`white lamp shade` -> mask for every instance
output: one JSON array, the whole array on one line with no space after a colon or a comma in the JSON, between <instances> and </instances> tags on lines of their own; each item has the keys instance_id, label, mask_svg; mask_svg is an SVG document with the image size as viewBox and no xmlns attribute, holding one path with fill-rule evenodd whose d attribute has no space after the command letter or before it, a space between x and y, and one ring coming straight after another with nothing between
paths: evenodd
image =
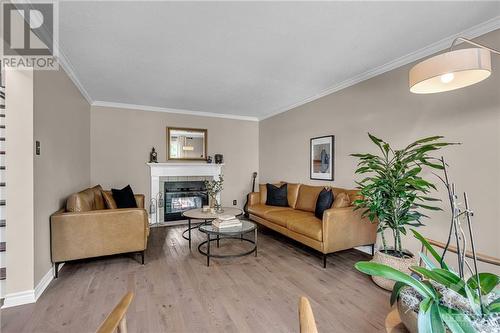
<instances>
[{"instance_id":1,"label":"white lamp shade","mask_svg":"<svg viewBox=\"0 0 500 333\"><path fill-rule=\"evenodd\" d=\"M434 56L419 63L412 68L409 73L409 85L411 93L426 94L443 92L457 89L471 85L481 81L487 78L491 75L491 56L490 51L480 48L467 48L444 53Z\"/></svg>"}]
</instances>

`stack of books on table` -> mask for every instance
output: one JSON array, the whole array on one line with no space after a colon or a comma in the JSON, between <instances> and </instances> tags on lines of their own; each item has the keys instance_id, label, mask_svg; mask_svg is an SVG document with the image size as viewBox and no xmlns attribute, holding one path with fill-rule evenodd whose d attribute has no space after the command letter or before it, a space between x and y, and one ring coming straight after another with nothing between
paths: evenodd
<instances>
[{"instance_id":1,"label":"stack of books on table","mask_svg":"<svg viewBox=\"0 0 500 333\"><path fill-rule=\"evenodd\" d=\"M213 226L219 229L227 228L238 227L242 226L242 222L234 216L232 215L221 215L211 223Z\"/></svg>"}]
</instances>

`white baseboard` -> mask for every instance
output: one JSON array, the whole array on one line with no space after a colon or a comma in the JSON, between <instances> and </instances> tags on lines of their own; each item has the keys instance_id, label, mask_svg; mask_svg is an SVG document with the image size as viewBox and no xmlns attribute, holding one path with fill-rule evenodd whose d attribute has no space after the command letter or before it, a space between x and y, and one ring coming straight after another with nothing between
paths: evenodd
<instances>
[{"instance_id":1,"label":"white baseboard","mask_svg":"<svg viewBox=\"0 0 500 333\"><path fill-rule=\"evenodd\" d=\"M8 308L12 307L26 304L35 303L39 298L54 278L54 267L52 267L42 278L34 289L5 295L4 303L2 309ZM64 266L63 262L59 267L58 272Z\"/></svg>"},{"instance_id":2,"label":"white baseboard","mask_svg":"<svg viewBox=\"0 0 500 333\"><path fill-rule=\"evenodd\" d=\"M366 253L370 255L372 255L372 248L369 244L368 246L362 246L356 247L354 248L362 252Z\"/></svg>"},{"instance_id":3,"label":"white baseboard","mask_svg":"<svg viewBox=\"0 0 500 333\"><path fill-rule=\"evenodd\" d=\"M25 291L14 293L7 294L5 297L4 302L2 309L13 307L21 305L28 304L36 302L35 295L35 291L33 290L29 290Z\"/></svg>"}]
</instances>

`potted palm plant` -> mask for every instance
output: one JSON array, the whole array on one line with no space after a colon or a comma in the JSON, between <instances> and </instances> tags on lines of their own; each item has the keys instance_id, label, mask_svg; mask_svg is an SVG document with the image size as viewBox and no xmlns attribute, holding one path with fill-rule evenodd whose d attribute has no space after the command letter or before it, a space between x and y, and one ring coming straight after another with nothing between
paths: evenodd
<instances>
[{"instance_id":1,"label":"potted palm plant","mask_svg":"<svg viewBox=\"0 0 500 333\"><path fill-rule=\"evenodd\" d=\"M382 244L381 249L375 252L373 261L386 264L409 274L409 267L415 264L416 257L402 246L402 235L406 235L408 226L417 227L424 225L421 220L426 216L421 210L442 210L434 204L439 200L429 196L430 192L436 189L435 185L421 176L425 169L443 169L442 165L435 162L437 160L430 154L453 143L442 142L443 136L433 136L418 140L399 150L393 149L390 144L368 133L369 138L379 148L379 155L367 153L350 155L359 159L358 167L354 173L364 176L357 184L361 194L360 198L354 201L355 209L363 209L363 215L368 217L371 222L378 222L378 232L381 236ZM395 282L379 276L372 276L375 283L384 289L391 290ZM386 232L387 230L392 237L393 245L389 247Z\"/></svg>"}]
</instances>

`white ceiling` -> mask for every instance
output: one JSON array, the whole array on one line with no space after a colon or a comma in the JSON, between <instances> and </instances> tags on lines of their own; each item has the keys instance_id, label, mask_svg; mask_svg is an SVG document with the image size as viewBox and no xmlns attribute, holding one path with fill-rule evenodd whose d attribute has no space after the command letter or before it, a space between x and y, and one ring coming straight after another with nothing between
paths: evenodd
<instances>
[{"instance_id":1,"label":"white ceiling","mask_svg":"<svg viewBox=\"0 0 500 333\"><path fill-rule=\"evenodd\" d=\"M434 47L444 48L444 39L467 30L488 21L489 27L500 22L500 2L252 2L60 2L60 40L61 48L76 79L96 104L120 103L146 106L150 109L175 109L260 118L284 111L314 98L414 59L406 56L439 41Z\"/></svg>"}]
</instances>

